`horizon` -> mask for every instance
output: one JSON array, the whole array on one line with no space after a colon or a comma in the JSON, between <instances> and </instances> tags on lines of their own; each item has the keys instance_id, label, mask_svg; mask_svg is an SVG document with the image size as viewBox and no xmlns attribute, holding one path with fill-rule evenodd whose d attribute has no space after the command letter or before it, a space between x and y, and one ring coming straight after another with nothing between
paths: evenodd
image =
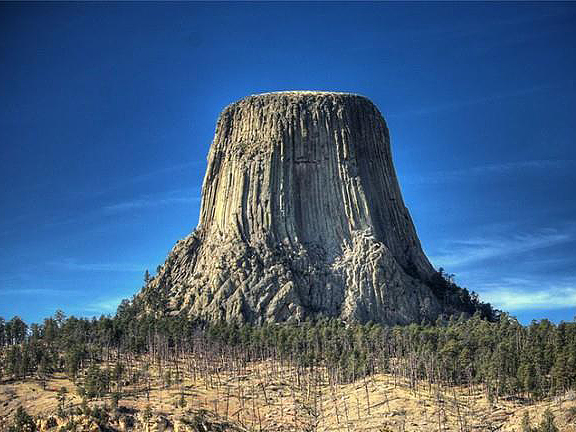
<instances>
[{"instance_id":1,"label":"horizon","mask_svg":"<svg viewBox=\"0 0 576 432\"><path fill-rule=\"evenodd\" d=\"M0 268L0 316L39 323L57 310L80 317L114 314L120 301L140 291L146 269L153 274L177 241L191 233L197 224L207 154L219 113L228 105L250 95L302 88L323 88L366 96L382 112L390 131L393 160L404 199L424 250L434 266L454 275L457 284L479 294L481 299L529 324L532 320L571 321L576 316L576 202L572 188L576 181L575 123L576 5L563 3L425 3L255 3L98 3L76 4L44 3L4 3L0 6L3 108L0 114L1 169Z\"/></svg>"}]
</instances>

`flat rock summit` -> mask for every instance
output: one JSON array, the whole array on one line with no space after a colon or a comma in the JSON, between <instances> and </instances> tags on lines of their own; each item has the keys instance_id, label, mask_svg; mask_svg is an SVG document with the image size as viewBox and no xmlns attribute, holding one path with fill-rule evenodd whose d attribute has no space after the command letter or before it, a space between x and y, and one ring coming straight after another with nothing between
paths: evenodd
<instances>
[{"instance_id":1,"label":"flat rock summit","mask_svg":"<svg viewBox=\"0 0 576 432\"><path fill-rule=\"evenodd\" d=\"M372 321L387 324L402 324L436 319L443 310L429 283L435 271L423 252L409 213L403 201L392 161L388 128L380 112L369 99L355 94L330 92L290 91L249 96L226 107L220 116L208 157L208 164L203 186L200 219L196 231L176 244L156 276L148 281L140 294L149 310L164 313L184 312L203 319L253 323L295 321L325 316L363 322Z\"/></svg>"}]
</instances>

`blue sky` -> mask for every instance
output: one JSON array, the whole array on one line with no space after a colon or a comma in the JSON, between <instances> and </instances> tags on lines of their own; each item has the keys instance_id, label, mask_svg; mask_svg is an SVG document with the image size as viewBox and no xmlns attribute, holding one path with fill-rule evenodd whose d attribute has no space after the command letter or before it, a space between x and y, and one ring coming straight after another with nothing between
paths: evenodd
<instances>
[{"instance_id":1,"label":"blue sky","mask_svg":"<svg viewBox=\"0 0 576 432\"><path fill-rule=\"evenodd\" d=\"M70 314L85 316L113 313L120 299L130 297L141 287L145 268L154 272L176 241L191 232L198 222L201 185L217 116L224 106L246 95L268 91L298 89L348 91L366 95L380 108L390 127L394 161L404 195L425 250L435 266L455 274L456 281L526 323L533 319L571 320L576 314L576 137L576 5L572 3L292 3L73 3L0 4L0 183L0 316L9 318L17 313L28 321L39 321L59 308Z\"/></svg>"}]
</instances>

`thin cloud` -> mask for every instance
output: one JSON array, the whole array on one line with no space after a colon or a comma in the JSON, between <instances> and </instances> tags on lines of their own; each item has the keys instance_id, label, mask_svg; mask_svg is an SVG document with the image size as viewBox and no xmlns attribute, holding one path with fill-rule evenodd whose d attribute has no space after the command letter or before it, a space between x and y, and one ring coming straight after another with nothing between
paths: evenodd
<instances>
[{"instance_id":1,"label":"thin cloud","mask_svg":"<svg viewBox=\"0 0 576 432\"><path fill-rule=\"evenodd\" d=\"M514 255L545 248L572 241L575 239L573 229L562 231L554 229L547 229L537 232L522 234L517 234L506 237L502 236L490 238L477 238L452 242L445 247L443 252L430 259L438 266L454 269L486 260Z\"/></svg>"},{"instance_id":2,"label":"thin cloud","mask_svg":"<svg viewBox=\"0 0 576 432\"><path fill-rule=\"evenodd\" d=\"M112 297L110 298L101 299L97 301L86 306L83 310L87 312L99 314L104 314L115 313L117 309L124 297Z\"/></svg>"},{"instance_id":3,"label":"thin cloud","mask_svg":"<svg viewBox=\"0 0 576 432\"><path fill-rule=\"evenodd\" d=\"M432 38L440 40L450 38L466 38L470 36L475 36L479 34L487 34L492 35L497 34L501 37L498 32L501 30L508 30L512 27L519 27L524 26L526 32L530 32L534 33L534 24L552 19L559 18L565 19L573 15L563 10L556 12L535 14L531 13L522 15L516 15L488 21L467 22L458 24L454 26L434 26L422 29L417 27L404 32L415 36L424 37L428 39Z\"/></svg>"},{"instance_id":4,"label":"thin cloud","mask_svg":"<svg viewBox=\"0 0 576 432\"><path fill-rule=\"evenodd\" d=\"M197 160L167 167L151 172L129 177L119 181L115 184L96 191L93 190L76 193L83 196L98 197L114 190L118 190L130 185L148 181L159 177L159 176L177 172L188 168L201 166L206 163L204 160ZM148 197L105 206L103 210L106 213L116 213L128 210L145 208L163 205L199 202L200 197L172 197L161 199L156 199ZM10 220L2 221L2 228L7 228L0 231L0 237L5 237L20 232L21 228L18 225L32 218L36 217L35 213L29 213L16 216ZM45 222L42 226L49 227L54 227L78 223L84 218L74 217L69 217ZM34 190L40 187L45 188L46 184L28 189ZM98 213L99 211L89 213Z\"/></svg>"},{"instance_id":5,"label":"thin cloud","mask_svg":"<svg viewBox=\"0 0 576 432\"><path fill-rule=\"evenodd\" d=\"M405 183L414 184L438 184L462 180L463 178L480 177L488 175L499 175L522 170L538 170L545 169L550 170L567 168L575 165L576 161L572 159L560 160L551 160L546 159L542 160L533 160L494 164L490 164L462 169L446 171L440 171L408 177Z\"/></svg>"},{"instance_id":6,"label":"thin cloud","mask_svg":"<svg viewBox=\"0 0 576 432\"><path fill-rule=\"evenodd\" d=\"M20 288L18 289L6 289L0 290L0 295L35 295L33 296L41 295L60 296L64 296L76 295L77 293L73 291L69 290L65 290L46 288Z\"/></svg>"},{"instance_id":7,"label":"thin cloud","mask_svg":"<svg viewBox=\"0 0 576 432\"><path fill-rule=\"evenodd\" d=\"M175 165L167 167L151 172L135 176L126 180L126 183L130 183L132 184L141 182L156 178L161 175L183 170L191 167L200 165L206 162L202 160L196 160L198 161L189 162Z\"/></svg>"},{"instance_id":8,"label":"thin cloud","mask_svg":"<svg viewBox=\"0 0 576 432\"><path fill-rule=\"evenodd\" d=\"M476 287L482 299L489 302L498 308L508 311L539 310L550 310L571 308L576 306L576 280L572 279L563 279L555 281L547 281L540 278L505 278L498 282L486 283Z\"/></svg>"},{"instance_id":9,"label":"thin cloud","mask_svg":"<svg viewBox=\"0 0 576 432\"><path fill-rule=\"evenodd\" d=\"M174 173L190 168L199 166L205 164L205 160L196 160L196 161L184 163L166 167L153 171L121 179L113 185L106 187L95 192L91 191L89 195L94 196L105 194L113 190L121 189L126 186L140 183L155 179L163 175Z\"/></svg>"},{"instance_id":10,"label":"thin cloud","mask_svg":"<svg viewBox=\"0 0 576 432\"><path fill-rule=\"evenodd\" d=\"M118 203L104 207L104 211L107 213L115 213L153 207L176 204L183 204L199 202L199 197L172 197L174 198L152 199L142 198Z\"/></svg>"},{"instance_id":11,"label":"thin cloud","mask_svg":"<svg viewBox=\"0 0 576 432\"><path fill-rule=\"evenodd\" d=\"M190 193L183 193L180 191L172 191L162 196L146 196L112 204L103 207L103 212L109 214L119 213L129 211L154 207L178 204L187 204L200 202L200 197L191 195Z\"/></svg>"},{"instance_id":12,"label":"thin cloud","mask_svg":"<svg viewBox=\"0 0 576 432\"><path fill-rule=\"evenodd\" d=\"M402 36L409 36L412 40L429 42L433 40L438 42L442 41L474 38L474 41L496 39L501 42L505 36L521 34L521 36L534 34L534 26L539 25L539 36L544 30L540 23L558 18L566 20L574 15L562 10L557 12L519 15L515 14L511 16L492 20L484 20L466 21L455 23L445 23L441 25L434 23L427 27L420 25L412 27L406 27L395 29L395 34ZM380 32L373 30L363 34L373 39L378 39ZM354 51L366 50L369 48L357 46ZM546 28L547 33L556 29ZM510 33L511 27L515 30Z\"/></svg>"},{"instance_id":13,"label":"thin cloud","mask_svg":"<svg viewBox=\"0 0 576 432\"><path fill-rule=\"evenodd\" d=\"M200 202L199 188L193 188L189 191L177 190L170 191L157 195L147 195L108 205L85 212L77 216L58 219L44 222L43 227L50 228L81 223L88 217L99 217L103 215L115 214L133 210L149 208L170 205L196 203ZM0 232L0 237L9 235L19 231L17 227ZM168 172L172 169L166 168L161 172ZM192 163L188 164L183 164L181 167L192 165ZM100 192L94 192L94 196L100 195ZM148 175L141 175L141 179ZM20 217L20 219L25 219L25 217ZM153 173L148 176L153 176Z\"/></svg>"},{"instance_id":14,"label":"thin cloud","mask_svg":"<svg viewBox=\"0 0 576 432\"><path fill-rule=\"evenodd\" d=\"M119 263L80 263L73 259L67 259L60 261L53 261L48 264L55 267L70 271L84 271L107 272L142 272L145 266L139 264Z\"/></svg>"},{"instance_id":15,"label":"thin cloud","mask_svg":"<svg viewBox=\"0 0 576 432\"><path fill-rule=\"evenodd\" d=\"M0 276L0 283L10 282L24 280L30 279L30 275L27 273L15 273L17 274L12 274L4 275Z\"/></svg>"},{"instance_id":16,"label":"thin cloud","mask_svg":"<svg viewBox=\"0 0 576 432\"><path fill-rule=\"evenodd\" d=\"M565 87L574 83L571 79L568 81L561 81L553 83L548 83L507 92L463 100L459 100L433 105L426 107L408 110L395 113L393 112L386 115L387 118L394 118L411 117L432 114L440 112L458 110L470 106L495 102L511 98L519 97L543 91L556 89Z\"/></svg>"},{"instance_id":17,"label":"thin cloud","mask_svg":"<svg viewBox=\"0 0 576 432\"><path fill-rule=\"evenodd\" d=\"M199 189L193 189L189 191L176 190L156 195L146 195L124 201L106 205L90 212L85 213L78 217L73 217L44 223L44 227L52 227L79 223L89 217L100 217L103 215L111 215L141 209L151 208L170 205L198 203L201 201L201 197L193 194L199 193ZM4 233L0 233L1 237Z\"/></svg>"}]
</instances>

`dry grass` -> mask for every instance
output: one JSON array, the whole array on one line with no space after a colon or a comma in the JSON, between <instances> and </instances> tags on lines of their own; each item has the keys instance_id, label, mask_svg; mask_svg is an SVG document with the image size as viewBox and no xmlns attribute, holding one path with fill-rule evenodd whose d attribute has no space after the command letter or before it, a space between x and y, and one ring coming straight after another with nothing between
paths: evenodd
<instances>
[{"instance_id":1,"label":"dry grass","mask_svg":"<svg viewBox=\"0 0 576 432\"><path fill-rule=\"evenodd\" d=\"M406 386L394 382L391 376L380 374L351 384L331 386L318 374L296 386L295 371L285 368L272 373L270 363L262 362L249 365L244 374L220 372L195 379L187 373L183 382L164 389L153 368L150 396L148 400L144 385L125 387L121 405L141 411L149 404L154 412L176 417L184 414L185 408L205 409L236 422L251 430L282 431L306 430L329 431L485 431L496 430L504 432L520 431L520 420L527 410L534 423L538 422L546 408L550 408L556 417L556 422L562 432L576 432L576 425L566 425L566 412L571 407L576 407L576 400L558 400L531 405L515 400L503 400L491 405L478 388L470 394L468 389L436 388L429 389L424 386L412 391ZM79 405L81 401L74 383L60 373L48 380L46 390L42 389L41 383L35 379L13 382L5 381L0 384L0 423L11 417L20 404L31 414L41 416L57 411L57 392L62 386L68 389L67 406ZM187 408L177 407L183 393ZM96 404L110 401L98 400L90 403Z\"/></svg>"}]
</instances>

